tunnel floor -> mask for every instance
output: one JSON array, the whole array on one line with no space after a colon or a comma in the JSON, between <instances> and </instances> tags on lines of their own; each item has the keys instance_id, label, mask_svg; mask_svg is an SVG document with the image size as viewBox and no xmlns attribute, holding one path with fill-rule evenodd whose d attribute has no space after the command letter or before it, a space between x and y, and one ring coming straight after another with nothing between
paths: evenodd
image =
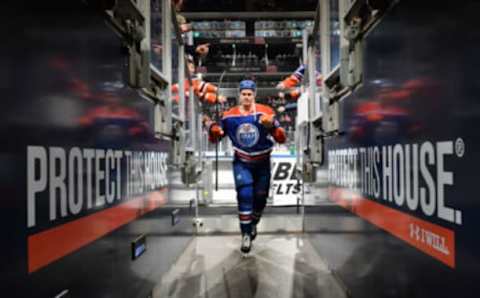
<instances>
[{"instance_id":1,"label":"tunnel floor","mask_svg":"<svg viewBox=\"0 0 480 298\"><path fill-rule=\"evenodd\" d=\"M280 233L278 234L259 234L253 245L252 250L248 256L244 256L239 252L240 242L240 235L224 235L196 236L168 272L154 288L153 297L173 297L177 298L198 297L226 297L230 298L245 297L279 298L288 297L328 297L332 298L348 297L341 284L330 271L325 262L316 252L305 235L298 233Z\"/></svg>"}]
</instances>

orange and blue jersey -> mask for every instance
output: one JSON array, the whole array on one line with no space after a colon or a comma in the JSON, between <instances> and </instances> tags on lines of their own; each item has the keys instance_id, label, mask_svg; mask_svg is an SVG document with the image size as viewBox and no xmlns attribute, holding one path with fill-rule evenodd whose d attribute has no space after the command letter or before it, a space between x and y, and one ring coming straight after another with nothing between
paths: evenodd
<instances>
[{"instance_id":1,"label":"orange and blue jersey","mask_svg":"<svg viewBox=\"0 0 480 298\"><path fill-rule=\"evenodd\" d=\"M296 87L303 81L305 73L306 67L303 63L289 76L282 81L280 86L282 86L281 89L291 89ZM317 71L315 71L316 80L317 86L320 86L323 79L322 75ZM299 96L298 90L297 89L295 93L291 94L293 98L298 98Z\"/></svg>"},{"instance_id":2,"label":"orange and blue jersey","mask_svg":"<svg viewBox=\"0 0 480 298\"><path fill-rule=\"evenodd\" d=\"M283 86L283 88L288 89L290 89L296 87L303 80L306 67L302 64L289 76L281 82Z\"/></svg>"},{"instance_id":3,"label":"orange and blue jersey","mask_svg":"<svg viewBox=\"0 0 480 298\"><path fill-rule=\"evenodd\" d=\"M270 107L256 103L252 113L242 114L239 106L232 108L224 113L220 123L215 123L211 125L209 129L211 141L218 141L218 136L213 133L220 130L214 128L220 124L225 134L231 139L235 153L233 164L234 181L237 194L239 218L242 234L251 234L252 230L252 224L258 223L266 203L269 191L271 174L270 167L270 155L273 145L272 136L275 141L281 143L285 142L286 138L285 131L280 126L278 121L274 119L272 128L267 128L260 123L260 118L265 115L273 118L274 112Z\"/></svg>"},{"instance_id":4,"label":"orange and blue jersey","mask_svg":"<svg viewBox=\"0 0 480 298\"><path fill-rule=\"evenodd\" d=\"M193 88L194 94L198 97L200 101L205 102L209 104L213 104L217 102L218 98L217 91L218 91L218 87L211 83L202 80L198 78L192 79ZM173 99L177 102L179 101L179 87L178 82L172 86ZM188 98L189 96L190 82L186 79L184 86L185 93Z\"/></svg>"},{"instance_id":5,"label":"orange and blue jersey","mask_svg":"<svg viewBox=\"0 0 480 298\"><path fill-rule=\"evenodd\" d=\"M262 115L274 116L274 111L268 106L260 104L255 104L253 113L246 114L242 114L239 106L232 108L224 113L220 125L232 142L236 158L246 162L253 162L263 160L269 157L272 150L273 144L272 138L279 143L285 142L286 138L285 131L280 126L278 121L274 119L273 127L269 129L263 126L260 122Z\"/></svg>"}]
</instances>

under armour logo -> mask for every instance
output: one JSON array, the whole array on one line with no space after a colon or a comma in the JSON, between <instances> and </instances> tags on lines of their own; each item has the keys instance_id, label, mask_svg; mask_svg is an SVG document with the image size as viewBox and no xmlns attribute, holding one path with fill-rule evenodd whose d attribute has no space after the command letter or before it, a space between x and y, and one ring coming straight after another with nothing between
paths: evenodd
<instances>
[{"instance_id":1,"label":"under armour logo","mask_svg":"<svg viewBox=\"0 0 480 298\"><path fill-rule=\"evenodd\" d=\"M416 239L418 241L420 238L420 227L412 223L410 225L410 238Z\"/></svg>"}]
</instances>

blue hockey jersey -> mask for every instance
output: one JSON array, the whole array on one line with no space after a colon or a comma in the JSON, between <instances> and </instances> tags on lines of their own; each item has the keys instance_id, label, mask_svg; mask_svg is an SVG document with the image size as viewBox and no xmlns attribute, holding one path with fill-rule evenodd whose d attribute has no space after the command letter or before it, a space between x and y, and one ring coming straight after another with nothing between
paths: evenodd
<instances>
[{"instance_id":1,"label":"blue hockey jersey","mask_svg":"<svg viewBox=\"0 0 480 298\"><path fill-rule=\"evenodd\" d=\"M260 118L263 114L270 115L274 115L274 111L268 106L260 104L255 104L254 113L242 114L239 106L232 108L224 113L220 125L232 142L236 156L245 161L252 161L264 159L269 156L273 146L272 136L274 140L280 143L284 142L286 138L285 132L276 119L272 128L268 129L260 123Z\"/></svg>"}]
</instances>

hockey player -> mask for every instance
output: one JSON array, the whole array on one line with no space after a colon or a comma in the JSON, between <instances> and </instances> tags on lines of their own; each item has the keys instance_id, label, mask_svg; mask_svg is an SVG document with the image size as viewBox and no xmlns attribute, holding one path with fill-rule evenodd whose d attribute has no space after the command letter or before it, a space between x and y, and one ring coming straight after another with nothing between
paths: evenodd
<instances>
[{"instance_id":1,"label":"hockey player","mask_svg":"<svg viewBox=\"0 0 480 298\"><path fill-rule=\"evenodd\" d=\"M203 102L209 104L214 104L218 102L223 102L226 100L220 95L218 95L218 87L211 83L204 81L197 77L192 78L193 90L198 99ZM179 96L178 97L179 88L178 84L173 84L172 89L173 99L178 102ZM189 91L190 85L188 79L185 82L185 93L188 98L190 96Z\"/></svg>"},{"instance_id":2,"label":"hockey player","mask_svg":"<svg viewBox=\"0 0 480 298\"><path fill-rule=\"evenodd\" d=\"M198 99L203 102L209 104L214 104L218 102L222 103L226 100L225 97L218 94L218 87L211 83L203 81L199 76L195 76L195 67L192 55L187 55L187 62L188 70L192 78L193 90ZM179 87L178 82L172 86L172 92L173 98L177 103L179 99ZM190 84L188 80L185 80L185 84L184 87L186 96L188 99L189 95Z\"/></svg>"},{"instance_id":3,"label":"hockey player","mask_svg":"<svg viewBox=\"0 0 480 298\"><path fill-rule=\"evenodd\" d=\"M261 217L268 195L271 175L270 168L270 155L273 144L271 137L278 143L284 143L286 139L285 131L279 124L272 109L268 106L255 103L256 83L250 80L240 81L239 92L240 105L234 107L224 113L220 123L216 123L209 120L206 124L209 132L209 138L211 142L218 142L223 136L227 135L233 143L234 154L233 169L237 197L240 226L242 237L241 251L246 254L251 250L251 242L257 235L256 227Z\"/></svg>"},{"instance_id":4,"label":"hockey player","mask_svg":"<svg viewBox=\"0 0 480 298\"><path fill-rule=\"evenodd\" d=\"M293 100L297 100L301 94L301 90L298 86L303 80L305 72L306 66L302 64L290 75L279 83L276 88L280 90L288 90L289 97ZM321 86L323 77L320 73L316 72L316 80L317 86ZM284 96L279 96L282 97Z\"/></svg>"},{"instance_id":5,"label":"hockey player","mask_svg":"<svg viewBox=\"0 0 480 298\"><path fill-rule=\"evenodd\" d=\"M298 86L303 79L305 71L305 65L301 64L293 73L278 84L277 87L279 89L291 89Z\"/></svg>"}]
</instances>

